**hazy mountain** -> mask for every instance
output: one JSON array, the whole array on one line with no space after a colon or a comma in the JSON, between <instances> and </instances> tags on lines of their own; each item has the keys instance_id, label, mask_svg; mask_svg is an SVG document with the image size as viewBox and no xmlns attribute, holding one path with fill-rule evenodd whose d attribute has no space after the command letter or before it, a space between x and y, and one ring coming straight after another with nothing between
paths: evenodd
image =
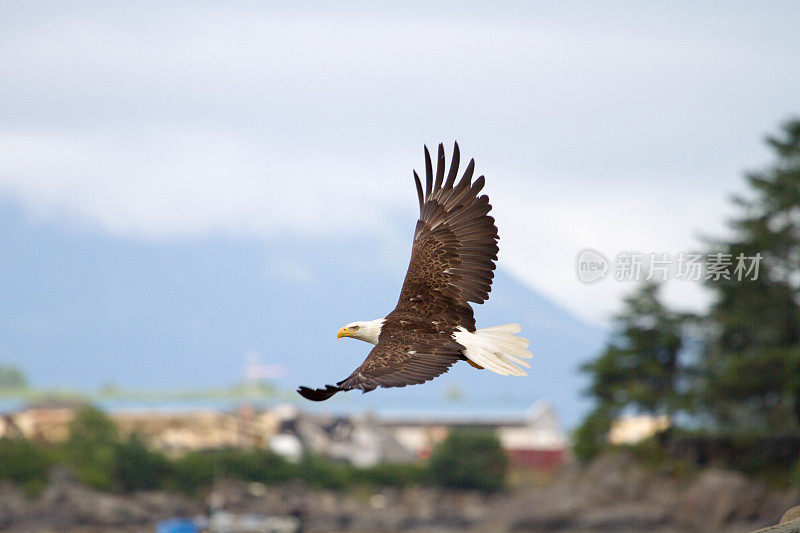
<instances>
[{"instance_id":1,"label":"hazy mountain","mask_svg":"<svg viewBox=\"0 0 800 533\"><path fill-rule=\"evenodd\" d=\"M335 331L346 322L382 317L394 307L407 263L407 248L386 253L377 238L351 235L341 239L285 239L269 243L255 239L222 237L170 242L152 242L101 235L66 223L35 223L12 205L4 204L0 213L0 361L22 367L34 385L92 389L107 382L130 388L169 389L227 385L242 380L246 351L258 351L261 362L282 365L287 374L277 382L287 388L302 384L317 386L343 379L365 356L371 346L351 339L336 340ZM369 393L340 395L314 408L331 410L367 408L402 413L408 411L448 412L456 409L491 414L518 411L542 397L549 398L567 422L573 423L585 405L578 394L583 384L575 369L579 363L595 354L603 341L603 331L587 325L500 269L489 302L477 309L479 327L519 321L535 355L528 378L503 377L462 364L426 386Z\"/></svg>"}]
</instances>

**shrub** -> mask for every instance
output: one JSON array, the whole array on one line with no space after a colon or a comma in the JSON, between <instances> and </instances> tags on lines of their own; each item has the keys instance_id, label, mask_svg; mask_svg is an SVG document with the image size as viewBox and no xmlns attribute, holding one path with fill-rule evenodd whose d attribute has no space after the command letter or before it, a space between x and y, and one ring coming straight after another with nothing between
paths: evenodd
<instances>
[{"instance_id":1,"label":"shrub","mask_svg":"<svg viewBox=\"0 0 800 533\"><path fill-rule=\"evenodd\" d=\"M138 490L154 490L161 487L165 479L170 473L170 463L167 458L160 453L148 450L138 435L132 434L127 440L115 446L114 453L112 475L115 488L124 492L130 492Z\"/></svg>"},{"instance_id":2,"label":"shrub","mask_svg":"<svg viewBox=\"0 0 800 533\"><path fill-rule=\"evenodd\" d=\"M609 413L604 409L598 408L588 415L580 426L575 430L574 439L573 451L577 459L584 463L588 462L608 447L607 442L607 434L610 429L613 415Z\"/></svg>"},{"instance_id":3,"label":"shrub","mask_svg":"<svg viewBox=\"0 0 800 533\"><path fill-rule=\"evenodd\" d=\"M284 481L293 475L292 469L287 461L272 452L257 449L243 451L239 450L224 451L215 453L215 460L220 473L238 479L267 483Z\"/></svg>"},{"instance_id":4,"label":"shrub","mask_svg":"<svg viewBox=\"0 0 800 533\"><path fill-rule=\"evenodd\" d=\"M190 494L196 494L206 487L210 486L213 481L215 473L215 465L213 460L206 454L198 452L193 452L173 461L172 460L170 471L163 483L163 487L167 489L183 492Z\"/></svg>"},{"instance_id":5,"label":"shrub","mask_svg":"<svg viewBox=\"0 0 800 533\"><path fill-rule=\"evenodd\" d=\"M426 470L422 465L400 463L402 464L379 464L366 468L357 469L352 473L355 482L379 486L390 486L401 487L418 484L425 482Z\"/></svg>"},{"instance_id":6,"label":"shrub","mask_svg":"<svg viewBox=\"0 0 800 533\"><path fill-rule=\"evenodd\" d=\"M74 419L70 424L70 435L64 447L67 458L78 479L89 486L102 490L110 490L113 486L113 470L117 441L117 429L113 421L104 413L95 407L86 405L78 410Z\"/></svg>"},{"instance_id":7,"label":"shrub","mask_svg":"<svg viewBox=\"0 0 800 533\"><path fill-rule=\"evenodd\" d=\"M48 471L53 464L53 457L47 448L24 439L1 438L0 443L0 478L21 484L29 495L35 495L41 492L45 485Z\"/></svg>"},{"instance_id":8,"label":"shrub","mask_svg":"<svg viewBox=\"0 0 800 533\"><path fill-rule=\"evenodd\" d=\"M505 485L508 460L497 437L493 433L469 431L451 431L447 438L434 448L429 465L429 479L433 484L456 489L464 488L488 491L501 490Z\"/></svg>"},{"instance_id":9,"label":"shrub","mask_svg":"<svg viewBox=\"0 0 800 533\"><path fill-rule=\"evenodd\" d=\"M311 486L322 488L335 489L340 490L352 485L352 477L354 469L349 465L341 463L336 463L326 458L320 457L310 453L304 453L298 466L298 478Z\"/></svg>"},{"instance_id":10,"label":"shrub","mask_svg":"<svg viewBox=\"0 0 800 533\"><path fill-rule=\"evenodd\" d=\"M66 442L59 446L45 446L22 439L0 439L0 478L19 483L33 494L45 487L49 468L57 464L69 465L80 482L100 490L126 492L141 490L173 490L195 495L211 486L216 476L269 484L299 481L312 487L345 490L365 485L374 487L387 486L401 487L422 483L431 483L448 487L476 489L491 491L501 489L505 484L507 459L497 438L493 434L476 432L454 432L435 450L428 466L415 464L379 464L371 467L361 468L308 453L304 454L299 464L294 464L268 450L219 450L204 452L191 452L180 458L169 458L160 452L148 449L141 437L134 434L121 441L115 423L101 411L91 406L85 406L79 410L70 426L70 434Z\"/></svg>"}]
</instances>

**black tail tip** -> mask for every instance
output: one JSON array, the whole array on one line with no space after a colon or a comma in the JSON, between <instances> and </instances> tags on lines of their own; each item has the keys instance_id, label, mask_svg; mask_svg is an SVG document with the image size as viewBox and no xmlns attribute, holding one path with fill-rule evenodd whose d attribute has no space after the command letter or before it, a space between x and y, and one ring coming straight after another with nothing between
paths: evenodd
<instances>
[{"instance_id":1,"label":"black tail tip","mask_svg":"<svg viewBox=\"0 0 800 533\"><path fill-rule=\"evenodd\" d=\"M297 390L298 393L305 398L312 401L323 401L328 399L338 392L340 392L342 389L338 387L330 385L326 385L324 389L313 389L303 386L299 386Z\"/></svg>"}]
</instances>

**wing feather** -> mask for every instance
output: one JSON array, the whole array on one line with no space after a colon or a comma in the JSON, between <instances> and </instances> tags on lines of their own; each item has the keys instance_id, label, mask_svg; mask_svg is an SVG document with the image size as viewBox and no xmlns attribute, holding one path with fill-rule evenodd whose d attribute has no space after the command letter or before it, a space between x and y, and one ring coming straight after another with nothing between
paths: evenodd
<instances>
[{"instance_id":1,"label":"wing feather","mask_svg":"<svg viewBox=\"0 0 800 533\"><path fill-rule=\"evenodd\" d=\"M415 183L420 209L421 210L423 206L424 202L424 197L422 187L419 176L416 171L412 171L415 179Z\"/></svg>"},{"instance_id":2,"label":"wing feather","mask_svg":"<svg viewBox=\"0 0 800 533\"><path fill-rule=\"evenodd\" d=\"M461 357L462 347L453 340L452 333L458 325L474 332L475 324L471 303L482 303L489 297L498 251L498 235L488 196L479 194L486 182L483 175L473 181L475 162L472 158L457 183L460 158L459 146L455 143L448 173L444 178L446 164L443 144L438 146L435 177L429 150L425 147L425 186L415 170L414 177L421 215L416 225L410 261L397 306L386 318L377 344L358 368L344 380L321 389L299 388L298 393L311 400L322 401L343 390L359 389L366 393L378 387L398 387L423 383L445 372Z\"/></svg>"},{"instance_id":3,"label":"wing feather","mask_svg":"<svg viewBox=\"0 0 800 533\"><path fill-rule=\"evenodd\" d=\"M442 182L444 176L445 166L446 165L444 148L441 142L438 147L437 167L435 183L433 189L438 190L441 188Z\"/></svg>"},{"instance_id":4,"label":"wing feather","mask_svg":"<svg viewBox=\"0 0 800 533\"><path fill-rule=\"evenodd\" d=\"M459 315L460 322L456 324L474 330L474 321L470 303L481 303L489 297L498 248L498 236L493 217L488 215L491 209L488 196L479 194L485 184L485 176L480 176L472 182L476 162L472 158L459 181L454 185L458 172L460 151L456 142L447 178L443 184L439 177L444 173L445 163L442 158L443 147L439 152L435 180L430 191L426 189L415 234L411 260L398 304L394 312L403 311L423 316L439 312L445 307ZM429 154L426 158L426 173L429 159Z\"/></svg>"},{"instance_id":5,"label":"wing feather","mask_svg":"<svg viewBox=\"0 0 800 533\"><path fill-rule=\"evenodd\" d=\"M431 158L427 146L424 146L425 163L426 171L426 196L430 196L432 189L432 182L433 178Z\"/></svg>"},{"instance_id":6,"label":"wing feather","mask_svg":"<svg viewBox=\"0 0 800 533\"><path fill-rule=\"evenodd\" d=\"M457 176L460 160L460 151L457 142L455 142L451 162L450 171L449 169L447 180L442 190L448 190L452 189L454 183Z\"/></svg>"}]
</instances>

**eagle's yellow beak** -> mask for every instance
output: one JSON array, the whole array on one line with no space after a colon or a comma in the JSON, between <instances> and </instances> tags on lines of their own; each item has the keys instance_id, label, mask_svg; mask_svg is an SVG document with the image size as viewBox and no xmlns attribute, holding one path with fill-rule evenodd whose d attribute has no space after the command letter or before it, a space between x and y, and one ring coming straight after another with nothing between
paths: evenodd
<instances>
[{"instance_id":1,"label":"eagle's yellow beak","mask_svg":"<svg viewBox=\"0 0 800 533\"><path fill-rule=\"evenodd\" d=\"M342 337L346 337L351 335L351 331L346 327L343 327L337 331L337 339L341 339Z\"/></svg>"}]
</instances>

